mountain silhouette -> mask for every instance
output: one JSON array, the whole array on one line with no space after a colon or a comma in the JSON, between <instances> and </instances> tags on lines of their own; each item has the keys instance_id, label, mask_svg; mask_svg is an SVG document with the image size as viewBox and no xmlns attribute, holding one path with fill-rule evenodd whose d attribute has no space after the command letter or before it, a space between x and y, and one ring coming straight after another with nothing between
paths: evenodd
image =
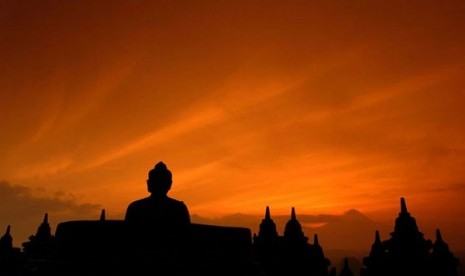
<instances>
[{"instance_id":1,"label":"mountain silhouette","mask_svg":"<svg viewBox=\"0 0 465 276\"><path fill-rule=\"evenodd\" d=\"M372 242L372 237L375 230L379 229L382 235L387 235L391 231L390 227L376 222L355 209L351 209L340 215L335 215L321 214L317 215L299 214L299 221L301 222L303 231L307 236L311 237L317 233L323 245L327 250L336 251L352 251L356 252L361 251L365 253L369 250ZM234 214L213 218L206 218L195 214L191 215L192 222L227 226L237 226L250 228L253 233L258 233L258 228L257 221L262 220L262 215L253 215L238 213ZM285 225L289 218L289 215L274 215L273 219L276 224L277 230L279 234L283 234ZM323 225L318 227L312 225ZM356 254L361 256L364 254Z\"/></svg>"},{"instance_id":2,"label":"mountain silhouette","mask_svg":"<svg viewBox=\"0 0 465 276\"><path fill-rule=\"evenodd\" d=\"M368 252L372 242L372 237L375 230L378 229L383 237L388 237L392 227L374 221L356 209L351 209L340 215L318 214L320 215L299 214L299 220L302 224L302 228L306 236L313 237L314 234L318 234L321 243L325 250L326 255L330 259L332 264L337 267L337 271L341 271L345 257L349 257L349 263L355 270L355 275L357 275L361 266L361 260ZM253 233L258 233L258 227L257 221L261 221L262 217L248 214L237 213L215 218L206 218L196 215L191 215L191 220L197 223L213 224L227 226L243 226L251 229ZM277 230L279 234L283 234L284 228L286 223L289 219L289 215L274 215L273 219L276 224ZM318 227L310 227L313 225L322 225Z\"/></svg>"},{"instance_id":3,"label":"mountain silhouette","mask_svg":"<svg viewBox=\"0 0 465 276\"><path fill-rule=\"evenodd\" d=\"M351 209L340 216L320 227L312 229L308 229L316 232L324 242L324 246L329 249L336 250L352 250L356 251L360 250L365 251L371 246L372 241L370 238L376 229L378 229L387 236L391 227L375 222L355 209Z\"/></svg>"}]
</instances>

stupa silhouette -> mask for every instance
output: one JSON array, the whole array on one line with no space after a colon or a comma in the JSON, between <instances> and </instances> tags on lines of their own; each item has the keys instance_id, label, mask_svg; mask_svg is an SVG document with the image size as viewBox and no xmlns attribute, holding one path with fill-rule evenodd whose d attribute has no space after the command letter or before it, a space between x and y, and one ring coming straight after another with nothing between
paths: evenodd
<instances>
[{"instance_id":1,"label":"stupa silhouette","mask_svg":"<svg viewBox=\"0 0 465 276\"><path fill-rule=\"evenodd\" d=\"M413 275L436 276L457 276L458 261L449 250L448 246L443 240L439 230L436 232L436 241L434 244L429 240L424 238L424 234L420 232L415 219L408 211L405 199L401 197L400 204L400 212L395 221L394 231L390 234L390 238L382 242L378 230L375 234L375 240L368 256L363 259L364 267L361 274L364 276L409 276Z\"/></svg>"},{"instance_id":2,"label":"stupa silhouette","mask_svg":"<svg viewBox=\"0 0 465 276\"><path fill-rule=\"evenodd\" d=\"M46 213L42 222L38 228L36 234L29 237L29 241L23 243L23 250L27 257L33 259L41 259L50 257L53 249L54 237L51 232L51 228L48 221L48 214Z\"/></svg>"},{"instance_id":3,"label":"stupa silhouette","mask_svg":"<svg viewBox=\"0 0 465 276\"><path fill-rule=\"evenodd\" d=\"M25 263L25 258L24 260L22 253L21 255L20 248L13 247L13 238L11 234L11 227L9 224L6 229L5 233L0 239L0 275L16 275L17 273L21 273Z\"/></svg>"},{"instance_id":4,"label":"stupa silhouette","mask_svg":"<svg viewBox=\"0 0 465 276\"><path fill-rule=\"evenodd\" d=\"M107 220L105 210L94 220L67 221L59 223L53 236L46 213L35 234L30 236L29 241L23 243L23 251L13 246L13 239L10 225L6 229L5 233L0 239L0 275L43 276L108 275L141 275L148 271L155 275L171 275L176 276L199 275L254 276L304 276L353 275L347 260L339 274L333 266L329 271L330 261L326 258L317 234L313 238L313 243L310 243L302 230L295 208L291 208L291 213L282 235L278 233L268 205L257 234L251 235L250 229L241 227L229 227L200 224L191 224L186 231L161 232L149 231L129 225L123 220ZM363 259L364 266L361 271L362 276L457 276L458 261L449 248L438 228L434 244L420 232L415 219L408 211L405 199L401 198L401 210L395 221L394 231L390 234L390 238L383 241L379 232L375 231L375 239L368 256Z\"/></svg>"},{"instance_id":5,"label":"stupa silhouette","mask_svg":"<svg viewBox=\"0 0 465 276\"><path fill-rule=\"evenodd\" d=\"M330 262L324 255L323 250L319 243L317 234L315 235L313 244L308 244L308 238L305 236L300 223L297 219L295 208L291 208L291 216L287 223L286 223L283 236L279 236L276 230L276 226L271 218L269 206L266 206L265 217L260 224L258 235L254 235L254 251L258 260L260 261L262 272L266 275L304 275L327 276Z\"/></svg>"}]
</instances>

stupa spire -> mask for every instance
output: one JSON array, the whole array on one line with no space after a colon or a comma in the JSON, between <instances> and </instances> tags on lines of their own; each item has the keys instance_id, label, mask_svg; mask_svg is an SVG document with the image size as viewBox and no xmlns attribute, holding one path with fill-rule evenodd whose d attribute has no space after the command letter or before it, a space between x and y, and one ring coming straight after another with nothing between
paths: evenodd
<instances>
[{"instance_id":1,"label":"stupa spire","mask_svg":"<svg viewBox=\"0 0 465 276\"><path fill-rule=\"evenodd\" d=\"M436 229L436 242L444 242L440 231L439 229Z\"/></svg>"},{"instance_id":2,"label":"stupa spire","mask_svg":"<svg viewBox=\"0 0 465 276\"><path fill-rule=\"evenodd\" d=\"M401 213L408 213L407 208L406 202L404 197L401 197Z\"/></svg>"},{"instance_id":3,"label":"stupa spire","mask_svg":"<svg viewBox=\"0 0 465 276\"><path fill-rule=\"evenodd\" d=\"M105 213L105 209L102 209L100 216L100 221L105 221L106 218Z\"/></svg>"},{"instance_id":4,"label":"stupa spire","mask_svg":"<svg viewBox=\"0 0 465 276\"><path fill-rule=\"evenodd\" d=\"M11 229L11 227L12 226L8 225L5 233L0 239L0 250L8 250L12 248L13 248L12 237L10 233Z\"/></svg>"},{"instance_id":5,"label":"stupa spire","mask_svg":"<svg viewBox=\"0 0 465 276\"><path fill-rule=\"evenodd\" d=\"M292 207L291 214L291 220L298 220L296 218L295 209L296 208Z\"/></svg>"},{"instance_id":6,"label":"stupa spire","mask_svg":"<svg viewBox=\"0 0 465 276\"><path fill-rule=\"evenodd\" d=\"M378 230L376 230L375 235L375 244L381 244L381 242L380 235Z\"/></svg>"},{"instance_id":7,"label":"stupa spire","mask_svg":"<svg viewBox=\"0 0 465 276\"><path fill-rule=\"evenodd\" d=\"M266 210L265 217L266 220L270 220L271 219L270 210L269 206L266 206Z\"/></svg>"},{"instance_id":8,"label":"stupa spire","mask_svg":"<svg viewBox=\"0 0 465 276\"><path fill-rule=\"evenodd\" d=\"M437 275L459 275L457 271L459 264L459 260L453 254L449 249L448 244L444 242L441 233L438 228L436 231L436 240L433 245L432 260L435 265L441 267L442 273Z\"/></svg>"},{"instance_id":9,"label":"stupa spire","mask_svg":"<svg viewBox=\"0 0 465 276\"><path fill-rule=\"evenodd\" d=\"M269 206L266 206L265 216L260 225L259 228L258 238L261 239L273 239L277 237L278 235L276 230L276 226L272 219L271 220L270 210Z\"/></svg>"},{"instance_id":10,"label":"stupa spire","mask_svg":"<svg viewBox=\"0 0 465 276\"><path fill-rule=\"evenodd\" d=\"M37 230L36 237L34 238L45 239L49 239L51 236L51 229L48 220L48 213L45 213L43 221L39 226Z\"/></svg>"},{"instance_id":11,"label":"stupa spire","mask_svg":"<svg viewBox=\"0 0 465 276\"><path fill-rule=\"evenodd\" d=\"M314 234L314 244L315 246L319 246L319 244L318 235L316 234Z\"/></svg>"},{"instance_id":12,"label":"stupa spire","mask_svg":"<svg viewBox=\"0 0 465 276\"><path fill-rule=\"evenodd\" d=\"M375 233L375 239L373 244L372 244L370 253L369 258L378 258L383 256L385 251L384 247L381 240L380 235L378 230L376 230ZM365 263L365 260L364 261Z\"/></svg>"},{"instance_id":13,"label":"stupa spire","mask_svg":"<svg viewBox=\"0 0 465 276\"><path fill-rule=\"evenodd\" d=\"M291 216L290 220L286 223L284 234L284 235L287 239L302 242L306 242L308 238L304 236L301 225L300 224L296 217L295 207L292 207L291 212Z\"/></svg>"}]
</instances>

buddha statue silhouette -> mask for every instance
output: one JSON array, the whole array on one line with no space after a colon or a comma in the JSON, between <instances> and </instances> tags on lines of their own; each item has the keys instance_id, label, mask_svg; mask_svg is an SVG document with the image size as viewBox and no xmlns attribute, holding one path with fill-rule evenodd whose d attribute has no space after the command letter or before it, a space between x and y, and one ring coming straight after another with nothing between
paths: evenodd
<instances>
[{"instance_id":1,"label":"buddha statue silhouette","mask_svg":"<svg viewBox=\"0 0 465 276\"><path fill-rule=\"evenodd\" d=\"M151 194L150 196L133 202L128 206L126 213L125 220L132 225L150 225L159 228L163 228L168 230L173 229L184 228L190 224L190 219L189 212L184 202L176 200L167 196L168 191L171 189L172 183L172 174L165 164L162 162L158 162L155 166L148 174L147 185L148 190Z\"/></svg>"}]
</instances>

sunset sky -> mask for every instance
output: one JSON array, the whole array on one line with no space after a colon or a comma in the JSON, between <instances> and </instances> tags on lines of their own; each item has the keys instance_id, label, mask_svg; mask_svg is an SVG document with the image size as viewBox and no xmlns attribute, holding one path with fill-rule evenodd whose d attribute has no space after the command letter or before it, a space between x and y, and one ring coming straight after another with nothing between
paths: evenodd
<instances>
[{"instance_id":1,"label":"sunset sky","mask_svg":"<svg viewBox=\"0 0 465 276\"><path fill-rule=\"evenodd\" d=\"M169 195L185 202L192 214L207 217L236 213L263 214L265 206L270 205L274 214L288 214L292 206L301 214L339 214L354 208L374 219L392 224L398 212L399 198L404 195L420 227L440 227L446 240L455 248L465 244L465 181L465 1L78 1L0 1L0 219L0 232L11 222L12 230L26 226L33 232L44 212L51 212L51 220L98 217L101 208L105 208L109 218L121 219L129 202L147 195L146 184L147 172L159 161L164 161L173 174L173 187Z\"/></svg>"}]
</instances>

